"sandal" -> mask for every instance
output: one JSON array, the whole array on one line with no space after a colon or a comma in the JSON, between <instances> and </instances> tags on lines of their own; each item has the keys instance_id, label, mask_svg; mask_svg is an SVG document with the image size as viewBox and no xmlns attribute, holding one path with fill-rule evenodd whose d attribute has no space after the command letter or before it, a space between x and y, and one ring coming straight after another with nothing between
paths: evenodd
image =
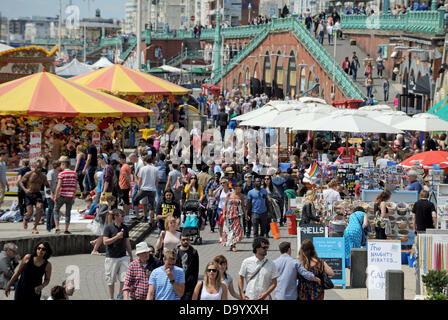
<instances>
[{"instance_id":1,"label":"sandal","mask_svg":"<svg viewBox=\"0 0 448 320\"><path fill-rule=\"evenodd\" d=\"M91 255L99 255L101 254L97 251L93 251L92 250Z\"/></svg>"}]
</instances>

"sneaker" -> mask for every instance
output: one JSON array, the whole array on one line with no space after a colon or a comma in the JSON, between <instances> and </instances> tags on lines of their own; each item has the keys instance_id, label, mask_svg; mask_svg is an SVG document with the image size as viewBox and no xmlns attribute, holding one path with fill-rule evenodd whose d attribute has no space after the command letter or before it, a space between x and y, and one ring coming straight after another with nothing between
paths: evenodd
<instances>
[{"instance_id":1,"label":"sneaker","mask_svg":"<svg viewBox=\"0 0 448 320\"><path fill-rule=\"evenodd\" d=\"M64 231L64 234L70 234L72 233L68 231Z\"/></svg>"},{"instance_id":2,"label":"sneaker","mask_svg":"<svg viewBox=\"0 0 448 320\"><path fill-rule=\"evenodd\" d=\"M123 300L123 295L122 294L118 294L116 299L119 300Z\"/></svg>"},{"instance_id":3,"label":"sneaker","mask_svg":"<svg viewBox=\"0 0 448 320\"><path fill-rule=\"evenodd\" d=\"M28 228L28 220L24 220L24 225L23 226L25 230Z\"/></svg>"},{"instance_id":4,"label":"sneaker","mask_svg":"<svg viewBox=\"0 0 448 320\"><path fill-rule=\"evenodd\" d=\"M37 227L34 227L32 230L32 234L39 234L39 230L38 232Z\"/></svg>"}]
</instances>

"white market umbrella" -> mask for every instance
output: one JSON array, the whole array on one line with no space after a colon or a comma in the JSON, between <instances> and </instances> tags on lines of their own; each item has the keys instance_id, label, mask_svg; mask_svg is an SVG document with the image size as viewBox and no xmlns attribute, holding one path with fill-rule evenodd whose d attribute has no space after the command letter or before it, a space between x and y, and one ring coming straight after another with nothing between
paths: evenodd
<instances>
[{"instance_id":1,"label":"white market umbrella","mask_svg":"<svg viewBox=\"0 0 448 320\"><path fill-rule=\"evenodd\" d=\"M320 105L317 107L306 107L300 110L294 110L290 112L286 112L276 118L271 120L272 121L266 124L271 127L288 128L295 130L306 130L305 126L308 123L322 118L336 111L337 109L330 106Z\"/></svg>"},{"instance_id":2,"label":"white market umbrella","mask_svg":"<svg viewBox=\"0 0 448 320\"><path fill-rule=\"evenodd\" d=\"M269 111L273 110L274 107L271 105L266 105L262 107L251 111L247 113L241 115L234 118L232 119L238 121L243 121L251 119L261 115Z\"/></svg>"},{"instance_id":3,"label":"white market umbrella","mask_svg":"<svg viewBox=\"0 0 448 320\"><path fill-rule=\"evenodd\" d=\"M357 133L401 133L402 131L394 127L390 126L371 118L357 110L339 110L319 120L305 124L303 130L324 131L348 132Z\"/></svg>"},{"instance_id":4,"label":"white market umbrella","mask_svg":"<svg viewBox=\"0 0 448 320\"><path fill-rule=\"evenodd\" d=\"M273 112L273 115L277 115L277 112L289 110L293 108L302 108L306 106L295 100L289 101L271 101L267 103L262 107L251 111L242 115L232 118L237 121L246 121L263 115L268 112Z\"/></svg>"},{"instance_id":5,"label":"white market umbrella","mask_svg":"<svg viewBox=\"0 0 448 320\"><path fill-rule=\"evenodd\" d=\"M375 116L374 119L388 125L396 127L395 125L401 122L411 119L412 118L405 113L406 112L400 111L393 111L395 112L386 113Z\"/></svg>"},{"instance_id":6,"label":"white market umbrella","mask_svg":"<svg viewBox=\"0 0 448 320\"><path fill-rule=\"evenodd\" d=\"M393 126L399 129L404 130L423 131L427 132L432 131L448 131L448 122L435 115L427 113L420 113L415 115L408 120L399 123Z\"/></svg>"},{"instance_id":7,"label":"white market umbrella","mask_svg":"<svg viewBox=\"0 0 448 320\"><path fill-rule=\"evenodd\" d=\"M56 74L59 76L65 77L69 77L76 76L91 72L92 68L86 64L79 62L75 57L71 62L61 67L56 67Z\"/></svg>"},{"instance_id":8,"label":"white market umbrella","mask_svg":"<svg viewBox=\"0 0 448 320\"><path fill-rule=\"evenodd\" d=\"M298 101L305 103L311 103L313 102L321 104L327 104L326 101L320 98L310 97L302 97L298 99L300 100Z\"/></svg>"},{"instance_id":9,"label":"white market umbrella","mask_svg":"<svg viewBox=\"0 0 448 320\"><path fill-rule=\"evenodd\" d=\"M241 122L240 125L245 126L251 126L270 127L271 124L275 124L277 121L287 119L284 117L293 116L300 110L307 107L305 104L299 103L295 103L293 104L280 104L274 107L270 110L248 120Z\"/></svg>"},{"instance_id":10,"label":"white market umbrella","mask_svg":"<svg viewBox=\"0 0 448 320\"><path fill-rule=\"evenodd\" d=\"M103 56L91 66L92 68L96 70L97 69L104 68L113 65L113 64L110 60Z\"/></svg>"},{"instance_id":11,"label":"white market umbrella","mask_svg":"<svg viewBox=\"0 0 448 320\"><path fill-rule=\"evenodd\" d=\"M173 73L185 73L186 71L182 69L174 67L167 65L161 65L163 66L158 67L164 70L165 71Z\"/></svg>"}]
</instances>

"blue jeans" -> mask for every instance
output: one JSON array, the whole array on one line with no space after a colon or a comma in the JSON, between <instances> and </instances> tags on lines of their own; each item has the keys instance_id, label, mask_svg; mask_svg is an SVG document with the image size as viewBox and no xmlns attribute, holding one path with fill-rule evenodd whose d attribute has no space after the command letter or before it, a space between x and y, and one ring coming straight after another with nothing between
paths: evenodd
<instances>
[{"instance_id":1,"label":"blue jeans","mask_svg":"<svg viewBox=\"0 0 448 320\"><path fill-rule=\"evenodd\" d=\"M373 87L366 87L367 91L367 97L370 98L370 95L371 97Z\"/></svg>"},{"instance_id":2,"label":"blue jeans","mask_svg":"<svg viewBox=\"0 0 448 320\"><path fill-rule=\"evenodd\" d=\"M47 231L51 231L54 227L55 229L54 214L54 207L55 203L54 202L51 198L47 198L48 207L46 211L46 225Z\"/></svg>"},{"instance_id":3,"label":"blue jeans","mask_svg":"<svg viewBox=\"0 0 448 320\"><path fill-rule=\"evenodd\" d=\"M318 41L321 45L323 45L324 37L324 32L320 32L319 34Z\"/></svg>"},{"instance_id":4,"label":"blue jeans","mask_svg":"<svg viewBox=\"0 0 448 320\"><path fill-rule=\"evenodd\" d=\"M352 69L352 78L355 82L356 81L357 75L357 69Z\"/></svg>"}]
</instances>

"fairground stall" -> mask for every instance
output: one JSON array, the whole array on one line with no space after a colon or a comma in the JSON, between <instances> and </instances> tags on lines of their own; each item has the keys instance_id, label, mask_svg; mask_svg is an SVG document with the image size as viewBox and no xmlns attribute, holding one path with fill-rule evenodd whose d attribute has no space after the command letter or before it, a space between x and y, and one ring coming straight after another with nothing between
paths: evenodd
<instances>
[{"instance_id":1,"label":"fairground stall","mask_svg":"<svg viewBox=\"0 0 448 320\"><path fill-rule=\"evenodd\" d=\"M8 167L8 182L11 193L17 192L16 182L20 159L29 159L44 158L48 160L58 159L62 155L68 155L74 165L76 153L75 149L78 144L82 144L87 136L91 136L95 145L101 150L116 146L122 147L123 135L130 123L146 121L152 111L123 100L69 81L65 79L44 71L0 85L0 121L1 125L0 148L7 150L9 154Z\"/></svg>"}]
</instances>

